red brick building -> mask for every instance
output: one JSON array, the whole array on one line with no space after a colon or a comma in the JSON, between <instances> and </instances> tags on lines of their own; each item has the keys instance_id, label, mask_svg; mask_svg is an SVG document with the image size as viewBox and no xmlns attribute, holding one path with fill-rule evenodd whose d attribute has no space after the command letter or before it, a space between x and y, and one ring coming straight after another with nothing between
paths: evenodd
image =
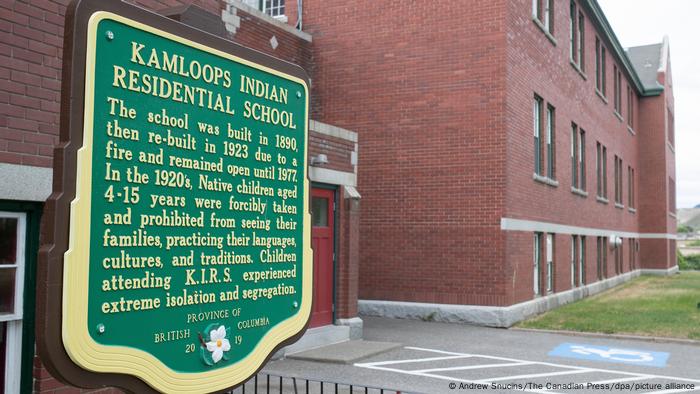
<instances>
[{"instance_id":1,"label":"red brick building","mask_svg":"<svg viewBox=\"0 0 700 394\"><path fill-rule=\"evenodd\" d=\"M44 203L51 192L54 147L59 143L59 127L64 21L68 0L27 1L0 2L0 163L0 391L11 393L21 392L64 393L80 391L63 384L51 376L38 357L34 357L35 337L43 334L34 330L36 317L34 310L38 288L44 285L37 278L37 252L41 243L40 222ZM310 328L299 341L284 351L291 352L314 346L361 337L362 322L357 316L359 202L360 196L356 189L358 135L354 132L312 119L309 125L309 147L314 256L314 300ZM132 3L198 28L311 70L313 37L294 27L296 7L292 2L274 1L260 9L256 0L251 7L239 1L216 1L143 0Z\"/></svg>"},{"instance_id":2,"label":"red brick building","mask_svg":"<svg viewBox=\"0 0 700 394\"><path fill-rule=\"evenodd\" d=\"M475 0L469 3L440 0L418 3L362 1L352 3L312 0L134 0L135 4L304 67L312 80L310 175L314 188L318 242L325 242L325 271L317 273L326 303L318 311L317 336L331 342L362 335L358 307L362 313L508 326L528 316L609 288L642 273L668 274L675 270L675 167L672 82L668 42L624 50L595 0ZM53 154L59 131L63 20L68 0L25 0L0 3L0 229L0 260L1 388L41 392L73 392L51 377L33 353L36 254L40 243L39 224L43 203L51 192Z\"/></svg>"},{"instance_id":3,"label":"red brick building","mask_svg":"<svg viewBox=\"0 0 700 394\"><path fill-rule=\"evenodd\" d=\"M461 2L443 1L407 6L400 3L362 2L351 9L344 4L307 1L304 5L304 30L314 35L314 77L318 119L359 131L361 166L358 176L363 205L361 224L360 311L369 314L472 322L506 327L527 316L605 289L644 272L665 274L675 271L675 161L673 131L673 94L668 42L624 50L595 0L471 1L467 11Z\"/></svg>"}]
</instances>

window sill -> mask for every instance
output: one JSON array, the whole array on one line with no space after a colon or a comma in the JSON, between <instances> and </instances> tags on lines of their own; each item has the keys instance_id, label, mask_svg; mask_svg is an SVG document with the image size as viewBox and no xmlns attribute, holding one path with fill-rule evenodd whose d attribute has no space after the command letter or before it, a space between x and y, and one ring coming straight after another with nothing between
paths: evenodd
<instances>
[{"instance_id":1,"label":"window sill","mask_svg":"<svg viewBox=\"0 0 700 394\"><path fill-rule=\"evenodd\" d=\"M549 186L555 187L559 187L559 182L555 180L548 177L533 173L533 180L534 180L538 182L543 183Z\"/></svg>"},{"instance_id":2,"label":"window sill","mask_svg":"<svg viewBox=\"0 0 700 394\"><path fill-rule=\"evenodd\" d=\"M587 80L587 76L580 67L580 66L571 59L570 58L570 63L571 65L578 73L584 80Z\"/></svg>"},{"instance_id":3,"label":"window sill","mask_svg":"<svg viewBox=\"0 0 700 394\"><path fill-rule=\"evenodd\" d=\"M614 115L618 118L621 123L622 121L623 123L624 119L620 113L616 110L614 110Z\"/></svg>"},{"instance_id":4,"label":"window sill","mask_svg":"<svg viewBox=\"0 0 700 394\"><path fill-rule=\"evenodd\" d=\"M288 22L288 18L287 15L283 14L282 15L272 16L274 19L278 20L283 23L287 23Z\"/></svg>"},{"instance_id":5,"label":"window sill","mask_svg":"<svg viewBox=\"0 0 700 394\"><path fill-rule=\"evenodd\" d=\"M675 153L675 149L673 145L672 146L670 142L667 142L667 144L672 153L676 154Z\"/></svg>"},{"instance_id":6,"label":"window sill","mask_svg":"<svg viewBox=\"0 0 700 394\"><path fill-rule=\"evenodd\" d=\"M615 208L620 209L624 209L624 205L616 202L615 205L614 203Z\"/></svg>"},{"instance_id":7,"label":"window sill","mask_svg":"<svg viewBox=\"0 0 700 394\"><path fill-rule=\"evenodd\" d=\"M631 128L633 127L628 126L627 129L629 133L633 136L637 135L636 134L636 132Z\"/></svg>"},{"instance_id":8,"label":"window sill","mask_svg":"<svg viewBox=\"0 0 700 394\"><path fill-rule=\"evenodd\" d=\"M669 216L675 219L677 219L677 215L671 212L669 212Z\"/></svg>"},{"instance_id":9,"label":"window sill","mask_svg":"<svg viewBox=\"0 0 700 394\"><path fill-rule=\"evenodd\" d=\"M541 21L534 16L533 15L532 19L535 24L545 35L551 43L555 46L557 45L557 41L551 33L551 32L547 30L547 29Z\"/></svg>"},{"instance_id":10,"label":"window sill","mask_svg":"<svg viewBox=\"0 0 700 394\"><path fill-rule=\"evenodd\" d=\"M582 197L587 198L588 197L588 193L585 191L572 186L571 189L571 191L572 193Z\"/></svg>"},{"instance_id":11,"label":"window sill","mask_svg":"<svg viewBox=\"0 0 700 394\"><path fill-rule=\"evenodd\" d=\"M635 214L638 211L634 208L630 207L629 206L628 211L631 213Z\"/></svg>"},{"instance_id":12,"label":"window sill","mask_svg":"<svg viewBox=\"0 0 700 394\"><path fill-rule=\"evenodd\" d=\"M605 96L600 90L596 88L595 91L599 98L606 104L610 103L609 102L607 98Z\"/></svg>"},{"instance_id":13,"label":"window sill","mask_svg":"<svg viewBox=\"0 0 700 394\"><path fill-rule=\"evenodd\" d=\"M607 204L609 203L609 200L606 198L601 196L597 196L596 199L596 201L600 203Z\"/></svg>"}]
</instances>

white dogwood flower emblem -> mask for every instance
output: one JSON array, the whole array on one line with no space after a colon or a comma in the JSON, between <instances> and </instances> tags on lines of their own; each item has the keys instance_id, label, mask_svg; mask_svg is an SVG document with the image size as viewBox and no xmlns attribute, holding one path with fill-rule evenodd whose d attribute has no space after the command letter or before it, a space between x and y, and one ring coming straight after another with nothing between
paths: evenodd
<instances>
[{"instance_id":1,"label":"white dogwood flower emblem","mask_svg":"<svg viewBox=\"0 0 700 394\"><path fill-rule=\"evenodd\" d=\"M214 363L218 363L223 357L223 353L229 351L231 348L229 340L225 338L226 336L226 328L222 325L217 329L212 329L210 333L210 341L206 343L207 350L212 353L212 359Z\"/></svg>"}]
</instances>

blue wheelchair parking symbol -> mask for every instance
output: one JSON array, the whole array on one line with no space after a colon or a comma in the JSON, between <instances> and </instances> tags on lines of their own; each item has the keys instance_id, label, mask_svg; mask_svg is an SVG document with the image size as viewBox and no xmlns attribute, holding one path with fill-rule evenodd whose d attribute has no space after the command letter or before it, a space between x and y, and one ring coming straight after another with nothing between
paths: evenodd
<instances>
[{"instance_id":1,"label":"blue wheelchair parking symbol","mask_svg":"<svg viewBox=\"0 0 700 394\"><path fill-rule=\"evenodd\" d=\"M670 353L662 352L655 352L643 350L628 349L584 344L562 343L548 354L551 356L571 358L585 360L618 363L633 365L659 367L665 367Z\"/></svg>"}]
</instances>

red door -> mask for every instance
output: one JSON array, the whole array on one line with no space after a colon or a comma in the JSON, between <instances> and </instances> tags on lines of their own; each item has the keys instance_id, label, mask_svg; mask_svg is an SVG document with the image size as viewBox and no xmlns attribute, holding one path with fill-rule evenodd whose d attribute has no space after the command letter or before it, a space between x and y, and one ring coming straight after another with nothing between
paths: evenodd
<instances>
[{"instance_id":1,"label":"red door","mask_svg":"<svg viewBox=\"0 0 700 394\"><path fill-rule=\"evenodd\" d=\"M334 219L334 200L335 192L331 190L313 188L312 193L311 211L312 217L312 240L314 264L314 288L312 313L310 327L317 327L332 324L333 312L333 277Z\"/></svg>"}]
</instances>

